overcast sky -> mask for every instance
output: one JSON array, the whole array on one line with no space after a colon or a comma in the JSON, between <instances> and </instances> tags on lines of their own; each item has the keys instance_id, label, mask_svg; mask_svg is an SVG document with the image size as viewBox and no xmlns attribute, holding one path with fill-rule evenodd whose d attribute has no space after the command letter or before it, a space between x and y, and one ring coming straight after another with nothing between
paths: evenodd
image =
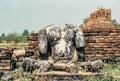
<instances>
[{"instance_id":1,"label":"overcast sky","mask_svg":"<svg viewBox=\"0 0 120 81\"><path fill-rule=\"evenodd\" d=\"M4 32L5 33L7 34L11 32L19 32L19 33L23 31L24 29L28 29L30 31L35 31L37 32L42 27L44 27L50 24L54 24L59 27L64 27L65 22L66 23L70 23L73 24L78 25L82 24L83 19L87 17L89 17L90 13L93 12L99 7L103 6L103 8L107 8L112 10L112 18L118 20L116 21L120 22L120 0L0 0L0 34Z\"/></svg>"}]
</instances>

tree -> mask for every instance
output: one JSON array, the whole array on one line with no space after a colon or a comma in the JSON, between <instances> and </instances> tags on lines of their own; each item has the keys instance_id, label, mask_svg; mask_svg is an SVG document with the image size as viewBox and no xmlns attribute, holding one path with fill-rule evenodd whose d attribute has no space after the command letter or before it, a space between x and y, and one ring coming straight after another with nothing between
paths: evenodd
<instances>
[{"instance_id":1,"label":"tree","mask_svg":"<svg viewBox=\"0 0 120 81\"><path fill-rule=\"evenodd\" d=\"M5 37L5 33L3 33L2 32L1 37Z\"/></svg>"},{"instance_id":2,"label":"tree","mask_svg":"<svg viewBox=\"0 0 120 81\"><path fill-rule=\"evenodd\" d=\"M115 20L113 20L113 22L116 27L120 27L120 24Z\"/></svg>"},{"instance_id":3,"label":"tree","mask_svg":"<svg viewBox=\"0 0 120 81\"><path fill-rule=\"evenodd\" d=\"M100 10L103 9L103 6L99 6L99 7L96 8Z\"/></svg>"},{"instance_id":4,"label":"tree","mask_svg":"<svg viewBox=\"0 0 120 81\"><path fill-rule=\"evenodd\" d=\"M84 27L83 23L82 25L81 23L80 28Z\"/></svg>"},{"instance_id":5,"label":"tree","mask_svg":"<svg viewBox=\"0 0 120 81\"><path fill-rule=\"evenodd\" d=\"M26 40L26 36L17 36L16 38L16 42L26 42L27 38Z\"/></svg>"},{"instance_id":6,"label":"tree","mask_svg":"<svg viewBox=\"0 0 120 81\"><path fill-rule=\"evenodd\" d=\"M88 22L89 18L85 18L83 21L84 26L87 22Z\"/></svg>"},{"instance_id":7,"label":"tree","mask_svg":"<svg viewBox=\"0 0 120 81\"><path fill-rule=\"evenodd\" d=\"M22 34L22 36L28 36L29 35L29 31L26 29L25 29Z\"/></svg>"},{"instance_id":8,"label":"tree","mask_svg":"<svg viewBox=\"0 0 120 81\"><path fill-rule=\"evenodd\" d=\"M11 33L6 36L6 40L7 42L11 42L12 41L17 42L16 36L17 38L18 34L16 33Z\"/></svg>"},{"instance_id":9,"label":"tree","mask_svg":"<svg viewBox=\"0 0 120 81\"><path fill-rule=\"evenodd\" d=\"M87 16L83 21L83 22L80 26L81 28L85 26L84 25L88 22L89 18Z\"/></svg>"},{"instance_id":10,"label":"tree","mask_svg":"<svg viewBox=\"0 0 120 81\"><path fill-rule=\"evenodd\" d=\"M4 33L2 33L0 37L0 42L4 41L6 37Z\"/></svg>"}]
</instances>

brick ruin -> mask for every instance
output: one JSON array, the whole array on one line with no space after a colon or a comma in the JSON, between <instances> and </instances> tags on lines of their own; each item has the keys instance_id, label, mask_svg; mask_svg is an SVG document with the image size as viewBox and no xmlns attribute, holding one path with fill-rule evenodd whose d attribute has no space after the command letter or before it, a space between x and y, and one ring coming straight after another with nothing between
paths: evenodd
<instances>
[{"instance_id":1,"label":"brick ruin","mask_svg":"<svg viewBox=\"0 0 120 81\"><path fill-rule=\"evenodd\" d=\"M111 14L111 10L109 9L102 9L98 10L90 14L90 16L86 24L85 23L85 27L82 28L85 38L85 51L86 59L88 60L105 59L116 59L118 62L120 55L120 29L119 27L115 27L115 26L112 20ZM26 55L24 56L31 56L31 58L33 54L38 48L38 33L33 33L31 36L27 37L28 42L28 46L26 48ZM34 56L33 58L35 58Z\"/></svg>"},{"instance_id":2,"label":"brick ruin","mask_svg":"<svg viewBox=\"0 0 120 81\"><path fill-rule=\"evenodd\" d=\"M119 61L120 53L120 28L115 27L115 26L111 18L111 10L109 9L102 9L95 11L96 12L90 14L90 17L86 24L84 28L82 28L84 35L85 41L85 45L84 50L85 48L85 53L86 61L91 61L91 62L95 60L102 59L102 60L107 59L116 59L114 60ZM74 73L75 68L71 65L69 70L71 70L69 74L69 72L54 72L56 71L50 72L45 73L47 72L42 73L40 72L36 73L34 72L32 73L36 76L44 76L42 75L50 76L50 75L52 76L51 79L56 81L60 80L61 81L73 81L85 79L83 77L92 75L96 75L93 73L76 73L76 72ZM17 58L17 62L22 62L25 57L29 57L33 59L37 59L39 55L38 56L39 52L38 37L38 33L34 33L27 37L28 44L25 48L25 54L16 56L15 58ZM13 52L13 49L2 49L0 59L0 70L11 70L11 60ZM61 65L59 66L66 69L67 67L63 65L62 67ZM42 67L42 70L47 68ZM40 60L41 59L37 60L40 61ZM22 61L21 59L22 56ZM44 66L46 67L46 65Z\"/></svg>"},{"instance_id":3,"label":"brick ruin","mask_svg":"<svg viewBox=\"0 0 120 81\"><path fill-rule=\"evenodd\" d=\"M115 26L111 18L111 10L109 9L102 9L95 11L96 12L90 14L90 17L88 21L83 29L83 30L85 37L85 49L86 59L89 60L104 59L116 59L114 60L119 61L120 53L120 28L115 27Z\"/></svg>"},{"instance_id":4,"label":"brick ruin","mask_svg":"<svg viewBox=\"0 0 120 81\"><path fill-rule=\"evenodd\" d=\"M84 32L85 40L85 50L86 60L90 60L103 59L114 59L118 61L119 61L120 53L120 28L116 27L115 26L111 18L111 10L109 9L100 9L90 14L90 17L84 28L82 28L83 32ZM39 51L38 44L38 33L34 33L27 37L28 44L25 48L25 53L26 54L17 56L15 57L21 60L22 62L21 57L30 57L34 59L38 58L38 55L37 55ZM11 49L2 49L0 60L0 64L1 64L0 68L1 70L5 69L6 70L11 70L10 63L12 56L13 50Z\"/></svg>"},{"instance_id":5,"label":"brick ruin","mask_svg":"<svg viewBox=\"0 0 120 81\"><path fill-rule=\"evenodd\" d=\"M3 70L9 70L7 71L11 70L11 60L13 52L13 49L7 48L3 48L2 50L1 48L0 55L0 71Z\"/></svg>"},{"instance_id":6,"label":"brick ruin","mask_svg":"<svg viewBox=\"0 0 120 81\"><path fill-rule=\"evenodd\" d=\"M111 10L109 9L102 9L98 10L90 14L90 16L86 24L85 23L85 27L82 28L85 38L85 49L86 59L88 60L105 59L114 59L119 60L120 54L120 29L119 27L115 27L115 26L112 20L111 14ZM32 56L35 51L38 47L38 42L37 37L38 39L38 35L37 33L33 33L32 35L27 38L28 42L28 46L26 48L26 56L32 55L30 56Z\"/></svg>"},{"instance_id":7,"label":"brick ruin","mask_svg":"<svg viewBox=\"0 0 120 81\"><path fill-rule=\"evenodd\" d=\"M36 58L38 57L35 57L35 52L38 52L39 49L37 48L39 48L38 43L38 33L32 33L31 35L27 37L28 44L25 48L26 52L25 50L26 54L25 52L25 57L29 57L30 55L30 57L35 59ZM33 55L34 55L34 56L33 57Z\"/></svg>"}]
</instances>

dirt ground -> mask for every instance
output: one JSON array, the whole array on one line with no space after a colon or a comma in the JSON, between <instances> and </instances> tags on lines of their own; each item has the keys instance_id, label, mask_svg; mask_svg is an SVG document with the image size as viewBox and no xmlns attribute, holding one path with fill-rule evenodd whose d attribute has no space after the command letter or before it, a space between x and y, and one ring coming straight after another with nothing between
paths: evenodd
<instances>
[{"instance_id":1,"label":"dirt ground","mask_svg":"<svg viewBox=\"0 0 120 81\"><path fill-rule=\"evenodd\" d=\"M27 44L28 43L16 43L12 42L14 43L10 43L2 42L4 43L0 43L0 48L15 48L20 49L24 49Z\"/></svg>"}]
</instances>

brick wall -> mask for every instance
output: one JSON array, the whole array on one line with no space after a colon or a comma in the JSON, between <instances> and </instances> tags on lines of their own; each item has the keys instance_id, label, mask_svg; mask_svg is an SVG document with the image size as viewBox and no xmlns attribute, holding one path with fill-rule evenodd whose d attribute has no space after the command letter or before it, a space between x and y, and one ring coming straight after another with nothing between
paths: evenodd
<instances>
[{"instance_id":1,"label":"brick wall","mask_svg":"<svg viewBox=\"0 0 120 81\"><path fill-rule=\"evenodd\" d=\"M85 49L86 59L90 60L103 59L118 59L116 58L120 57L120 28L115 27L115 26L111 18L111 10L109 9L100 9L102 10L98 10L90 14L89 20L88 21L83 29L83 30L85 37Z\"/></svg>"},{"instance_id":2,"label":"brick wall","mask_svg":"<svg viewBox=\"0 0 120 81\"><path fill-rule=\"evenodd\" d=\"M5 48L1 50L0 55L0 71L3 70L11 70L11 60L13 52L13 49Z\"/></svg>"},{"instance_id":3,"label":"brick wall","mask_svg":"<svg viewBox=\"0 0 120 81\"><path fill-rule=\"evenodd\" d=\"M106 28L101 28L97 29L91 28L84 28L83 30L85 37L85 51L86 57L88 60L103 59L109 59L107 58L116 59L118 57L120 57L120 28L110 28L112 29L108 28L110 29Z\"/></svg>"}]
</instances>

